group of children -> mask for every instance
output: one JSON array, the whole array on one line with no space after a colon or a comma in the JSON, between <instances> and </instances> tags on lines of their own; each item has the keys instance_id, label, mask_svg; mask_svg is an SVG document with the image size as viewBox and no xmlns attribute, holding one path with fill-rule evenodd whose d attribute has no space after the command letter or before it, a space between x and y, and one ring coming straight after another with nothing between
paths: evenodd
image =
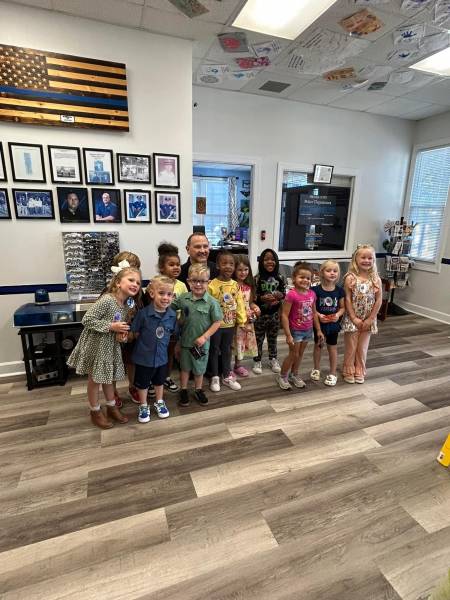
<instances>
[{"instance_id":1,"label":"group of children","mask_svg":"<svg viewBox=\"0 0 450 600\"><path fill-rule=\"evenodd\" d=\"M309 376L314 381L321 380L320 365L322 344L326 343L331 368L323 383L331 387L337 384L337 341L340 330L344 331L344 348L343 379L350 384L364 382L366 357L371 334L377 332L376 318L381 302L381 282L377 273L374 248L367 245L359 246L354 252L342 289L337 283L340 277L339 264L328 259L319 267L320 284L311 288L313 271L306 262L296 262L292 274L292 287L287 292L284 278L280 275L278 257L274 250L266 249L259 258L257 275L253 277L247 256L221 252L217 259L217 277L211 280L208 265L201 263L190 264L187 281L190 290L178 279L181 269L178 249L171 244L164 243L159 246L158 276L153 277L144 294L141 287L140 260L135 254L124 252L116 256L112 270L114 274L108 287L83 318L84 330L67 363L79 374L88 376L88 397L92 423L103 429L112 428L113 422L126 423L129 419L120 412L121 402L114 384L128 374L130 398L139 405L138 420L142 424L150 421L149 399L154 399L154 407L159 418L168 418L169 412L163 398L163 389L179 393L179 407L190 405L188 386L190 375L194 381L194 397L201 406L209 403L203 388L203 376L209 370L211 392L219 392L222 384L236 391L242 389L238 379L247 377L250 373L242 363L245 358L253 358L252 372L262 374L263 339L267 338L269 364L281 389L302 388L306 385L299 375L301 361L308 342L314 338L314 367ZM281 321L289 351L281 366L277 358L277 343ZM170 376L175 357L180 366L180 389ZM101 409L98 396L100 384L106 399L106 416Z\"/></svg>"}]
</instances>

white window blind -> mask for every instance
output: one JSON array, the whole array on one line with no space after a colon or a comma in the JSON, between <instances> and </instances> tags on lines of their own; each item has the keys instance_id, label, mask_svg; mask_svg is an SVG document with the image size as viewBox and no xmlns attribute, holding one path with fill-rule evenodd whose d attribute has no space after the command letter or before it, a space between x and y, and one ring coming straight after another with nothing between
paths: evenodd
<instances>
[{"instance_id":1,"label":"white window blind","mask_svg":"<svg viewBox=\"0 0 450 600\"><path fill-rule=\"evenodd\" d=\"M450 145L445 147L422 150L417 153L411 191L408 220L417 224L414 234L411 252L412 256L418 260L431 263L436 262L444 227L444 216L449 193L450 175Z\"/></svg>"},{"instance_id":2,"label":"white window blind","mask_svg":"<svg viewBox=\"0 0 450 600\"><path fill-rule=\"evenodd\" d=\"M205 225L205 232L211 244L217 244L221 238L221 227L228 228L229 201L228 184L228 179L219 177L204 177L194 176L193 181L193 225ZM196 214L196 196L206 197L206 215L200 215Z\"/></svg>"}]
</instances>

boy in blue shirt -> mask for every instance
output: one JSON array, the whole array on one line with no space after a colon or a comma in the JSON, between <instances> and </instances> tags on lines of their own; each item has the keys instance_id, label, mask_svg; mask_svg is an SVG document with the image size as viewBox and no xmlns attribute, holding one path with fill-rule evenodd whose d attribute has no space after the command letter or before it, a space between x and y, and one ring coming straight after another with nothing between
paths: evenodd
<instances>
[{"instance_id":1,"label":"boy in blue shirt","mask_svg":"<svg viewBox=\"0 0 450 600\"><path fill-rule=\"evenodd\" d=\"M159 417L164 418L169 417L169 412L163 400L163 385L167 376L168 358L168 347L171 335L176 329L176 313L170 305L173 299L173 281L165 276L156 276L152 280L147 290L152 300L151 304L139 310L131 325L131 332L137 339L132 356L132 361L135 365L135 372L134 385L138 392L140 403L137 422L144 423L150 422L150 413L147 401L147 393L151 382L154 386L155 396L155 408Z\"/></svg>"}]
</instances>

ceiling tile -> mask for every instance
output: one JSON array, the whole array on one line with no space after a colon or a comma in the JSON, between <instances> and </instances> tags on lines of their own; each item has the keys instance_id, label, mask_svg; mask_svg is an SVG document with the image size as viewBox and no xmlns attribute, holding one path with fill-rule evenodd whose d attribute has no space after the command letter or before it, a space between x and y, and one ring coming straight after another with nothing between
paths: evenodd
<instances>
[{"instance_id":1,"label":"ceiling tile","mask_svg":"<svg viewBox=\"0 0 450 600\"><path fill-rule=\"evenodd\" d=\"M443 79L440 79L435 83L409 93L405 96L408 98L420 100L446 106L450 106L450 78Z\"/></svg>"},{"instance_id":2,"label":"ceiling tile","mask_svg":"<svg viewBox=\"0 0 450 600\"><path fill-rule=\"evenodd\" d=\"M362 90L356 90L342 97L332 101L328 104L333 107L344 108L352 110L358 110L362 111L390 99L389 96L381 94L373 94L373 92Z\"/></svg>"},{"instance_id":3,"label":"ceiling tile","mask_svg":"<svg viewBox=\"0 0 450 600\"><path fill-rule=\"evenodd\" d=\"M222 0L219 2L216 0L200 0L201 4L207 8L209 12L203 14L199 17L194 17L194 19L201 18L202 21L207 21L225 24L236 14L243 3L243 0ZM168 0L145 0L145 5L152 8L179 14L183 14Z\"/></svg>"},{"instance_id":4,"label":"ceiling tile","mask_svg":"<svg viewBox=\"0 0 450 600\"><path fill-rule=\"evenodd\" d=\"M143 7L136 4L130 4L117 0L95 0L95 3L91 0L53 0L53 7L55 10L85 18L92 19L123 26L136 28L140 26Z\"/></svg>"},{"instance_id":5,"label":"ceiling tile","mask_svg":"<svg viewBox=\"0 0 450 600\"><path fill-rule=\"evenodd\" d=\"M431 84L440 78L436 76L429 75L408 69L400 69L414 74L413 78L410 82L403 84L393 83L389 81L382 91L387 94L393 96L402 96L410 92Z\"/></svg>"},{"instance_id":6,"label":"ceiling tile","mask_svg":"<svg viewBox=\"0 0 450 600\"><path fill-rule=\"evenodd\" d=\"M290 99L299 101L325 105L332 101L343 97L350 92L342 90L341 86L337 86L329 82L325 82L322 78L319 77L303 86L289 96Z\"/></svg>"},{"instance_id":7,"label":"ceiling tile","mask_svg":"<svg viewBox=\"0 0 450 600\"><path fill-rule=\"evenodd\" d=\"M390 116L402 117L410 113L428 108L431 104L423 102L408 99L401 97L403 98L395 98L383 103L368 109L368 112L376 114L382 114Z\"/></svg>"},{"instance_id":8,"label":"ceiling tile","mask_svg":"<svg viewBox=\"0 0 450 600\"><path fill-rule=\"evenodd\" d=\"M430 104L428 107L417 110L407 114L406 118L410 119L417 120L423 119L435 115L444 113L448 111L448 107L443 106L434 104Z\"/></svg>"},{"instance_id":9,"label":"ceiling tile","mask_svg":"<svg viewBox=\"0 0 450 600\"><path fill-rule=\"evenodd\" d=\"M191 19L180 13L172 13L159 10L148 7L143 7L142 28L147 29L148 31L186 39L201 39L206 40L208 37L220 32L222 28L222 25L198 19Z\"/></svg>"}]
</instances>

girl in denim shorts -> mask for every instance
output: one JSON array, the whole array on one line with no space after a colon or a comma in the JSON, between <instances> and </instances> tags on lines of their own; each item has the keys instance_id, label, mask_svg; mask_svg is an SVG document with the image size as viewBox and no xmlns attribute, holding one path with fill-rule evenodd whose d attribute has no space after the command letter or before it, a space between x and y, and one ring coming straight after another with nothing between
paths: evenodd
<instances>
[{"instance_id":1,"label":"girl in denim shorts","mask_svg":"<svg viewBox=\"0 0 450 600\"><path fill-rule=\"evenodd\" d=\"M312 277L312 269L307 263L297 262L294 267L292 274L293 288L287 294L282 307L281 320L286 337L286 341L289 347L289 353L283 362L280 374L275 377L281 389L287 390L292 389L292 385L298 388L303 388L306 384L299 376L299 369L305 348L313 336L313 328L315 327L318 339L323 340L323 335L316 310L316 294L310 289Z\"/></svg>"}]
</instances>

